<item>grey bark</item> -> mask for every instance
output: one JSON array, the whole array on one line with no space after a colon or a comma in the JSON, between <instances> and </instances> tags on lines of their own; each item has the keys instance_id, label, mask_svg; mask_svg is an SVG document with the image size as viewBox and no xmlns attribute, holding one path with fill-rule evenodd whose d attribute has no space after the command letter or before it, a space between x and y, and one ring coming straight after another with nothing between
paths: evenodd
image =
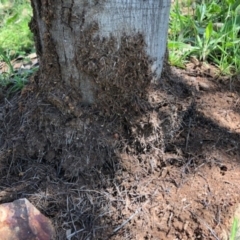
<instances>
[{"instance_id":1,"label":"grey bark","mask_svg":"<svg viewBox=\"0 0 240 240\"><path fill-rule=\"evenodd\" d=\"M161 75L166 46L169 14L171 0L63 0L57 0L53 1L49 0L32 0L32 5L34 9L34 25L37 44L37 49L40 59L40 65L42 62L42 74L51 74L50 70L48 71L50 63L59 71L58 75L61 82L75 90L80 92L82 97L83 102L92 103L96 102L97 97L95 93L97 88L92 76L91 77L83 71L79 70L78 64L81 59L78 59L79 52L77 50L84 40L84 36L82 33L87 31L88 27L92 24L96 24L97 28L94 34L94 38L105 39L114 38L116 42L116 48L110 55L114 55L120 47L121 39L123 35L131 36L140 33L143 37L146 44L145 51L152 60L149 64L151 69L154 74L152 81L159 80ZM51 55L56 54L55 58ZM51 51L53 47L55 52ZM53 80L58 82L58 79Z\"/></svg>"}]
</instances>

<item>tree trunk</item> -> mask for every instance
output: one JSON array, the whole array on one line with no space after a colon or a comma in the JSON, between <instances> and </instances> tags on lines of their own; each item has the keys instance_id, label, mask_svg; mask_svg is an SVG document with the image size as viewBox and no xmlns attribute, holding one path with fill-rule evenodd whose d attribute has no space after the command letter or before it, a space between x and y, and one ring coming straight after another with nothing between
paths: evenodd
<instances>
[{"instance_id":1,"label":"tree trunk","mask_svg":"<svg viewBox=\"0 0 240 240\"><path fill-rule=\"evenodd\" d=\"M25 87L13 105L8 103L3 113L2 134L7 141L1 141L0 165L6 179L13 173L14 179L34 181L33 187L26 183L26 189L32 193L48 193L42 204L55 215L53 221L57 223L59 239L66 239L66 232L76 239L109 239L123 227L117 215L125 209L125 203L116 194L116 185L121 184L121 190L126 188L121 182L128 179L130 192L139 182L139 177L144 178L163 165L161 161L164 150L164 129L171 131L170 127L177 123L160 109L163 99L160 92L155 94L159 88L151 88L160 77L165 53L166 45L170 0L32 0L33 16L30 26L33 32L40 66L38 73L31 79L31 83ZM131 212L138 208L143 195L139 192L140 198L130 197ZM18 191L14 182L14 190ZM140 219L141 224L146 220ZM20 189L23 194L22 187L22 183ZM120 228L116 227L120 223Z\"/></svg>"},{"instance_id":2,"label":"tree trunk","mask_svg":"<svg viewBox=\"0 0 240 240\"><path fill-rule=\"evenodd\" d=\"M166 47L170 0L81 0L77 1L71 0L31 0L34 14L30 26L35 36L36 47L40 62L39 81L39 86L46 94L46 99L56 106L65 114L70 112L79 116L79 105L84 104L91 105L95 104L100 106L108 113L113 112L119 114L129 111L136 110L136 104L146 97L146 90L150 83L160 79Z\"/></svg>"}]
</instances>

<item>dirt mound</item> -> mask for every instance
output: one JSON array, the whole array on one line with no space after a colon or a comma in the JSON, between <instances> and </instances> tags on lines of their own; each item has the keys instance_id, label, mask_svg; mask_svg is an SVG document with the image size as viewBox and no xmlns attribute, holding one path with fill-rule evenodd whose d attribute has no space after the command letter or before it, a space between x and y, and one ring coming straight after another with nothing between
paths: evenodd
<instances>
[{"instance_id":1,"label":"dirt mound","mask_svg":"<svg viewBox=\"0 0 240 240\"><path fill-rule=\"evenodd\" d=\"M27 198L54 222L58 235L58 239L226 239L227 234L234 207L239 200L239 136L236 123L240 121L237 110L239 95L237 84L231 91L227 84L214 81L210 77L198 76L199 83L202 77L210 87L200 87L185 71L173 70L176 72L165 74L159 86L149 86L148 93L143 102L148 108L141 108L141 114L111 115L105 114L96 107L81 106L78 116L64 113L58 108L46 101L42 92L38 92L37 78L33 78L32 83L24 89L19 96L1 102L0 111L1 120L0 187L0 203L11 201L21 197ZM219 109L230 110L231 114L218 114ZM235 123L228 127L227 122ZM217 122L215 116L221 116ZM224 98L231 95L235 97Z\"/></svg>"}]
</instances>

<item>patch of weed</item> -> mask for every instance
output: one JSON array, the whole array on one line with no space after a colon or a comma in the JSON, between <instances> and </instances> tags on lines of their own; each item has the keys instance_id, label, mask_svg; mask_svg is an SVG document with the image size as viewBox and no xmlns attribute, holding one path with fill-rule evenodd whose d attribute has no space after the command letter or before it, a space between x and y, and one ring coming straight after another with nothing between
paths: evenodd
<instances>
[{"instance_id":1,"label":"patch of weed","mask_svg":"<svg viewBox=\"0 0 240 240\"><path fill-rule=\"evenodd\" d=\"M7 66L7 71L3 72L0 76L0 87L7 90L7 95L8 95L18 91L22 89L28 81L29 77L34 73L37 71L38 67L36 67L29 69L21 69L15 70L12 64L11 60L10 55L6 54L4 50L0 47L0 62L4 62Z\"/></svg>"},{"instance_id":2,"label":"patch of weed","mask_svg":"<svg viewBox=\"0 0 240 240\"><path fill-rule=\"evenodd\" d=\"M7 67L7 72L6 70L0 74L0 87L6 90L8 94L21 90L28 80L29 76L37 69L25 70L27 69L21 69L15 70L12 64L12 59L13 59L20 55L25 56L30 52L34 50L33 40L33 36L28 26L30 20L32 15L32 9L29 0L0 0L0 58L0 62L4 63Z\"/></svg>"},{"instance_id":3,"label":"patch of weed","mask_svg":"<svg viewBox=\"0 0 240 240\"><path fill-rule=\"evenodd\" d=\"M21 54L26 52L30 52L33 48L33 36L29 29L28 24L31 18L32 14L32 9L29 0L0 0L0 46L6 51L10 51L14 54Z\"/></svg>"},{"instance_id":4,"label":"patch of weed","mask_svg":"<svg viewBox=\"0 0 240 240\"><path fill-rule=\"evenodd\" d=\"M238 229L238 222L239 222L237 218L234 218L234 219L231 230L230 236L230 240L236 240Z\"/></svg>"},{"instance_id":5,"label":"patch of weed","mask_svg":"<svg viewBox=\"0 0 240 240\"><path fill-rule=\"evenodd\" d=\"M236 74L240 72L240 48L238 47L240 43L240 0L229 0L223 1L219 0L209 1L192 1L188 0L182 1L177 0L175 4L173 4L170 15L169 37L168 46L170 54L170 63L179 67L183 67L185 62L189 59L190 56L194 56L203 61L207 61L217 66L223 74L232 75Z\"/></svg>"}]
</instances>

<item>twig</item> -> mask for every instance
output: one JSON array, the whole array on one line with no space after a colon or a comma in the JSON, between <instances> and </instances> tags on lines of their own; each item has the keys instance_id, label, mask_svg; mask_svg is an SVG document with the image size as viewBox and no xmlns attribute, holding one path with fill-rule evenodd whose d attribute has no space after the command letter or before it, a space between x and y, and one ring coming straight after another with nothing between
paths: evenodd
<instances>
[{"instance_id":1,"label":"twig","mask_svg":"<svg viewBox=\"0 0 240 240\"><path fill-rule=\"evenodd\" d=\"M83 231L85 229L81 229L79 230L74 232L68 235L66 235L67 239L70 240L71 240L72 237L78 233Z\"/></svg>"},{"instance_id":2,"label":"twig","mask_svg":"<svg viewBox=\"0 0 240 240\"><path fill-rule=\"evenodd\" d=\"M113 182L113 184L115 187L117 191L119 196L121 196L122 195L120 191L118 186L117 186L115 182Z\"/></svg>"},{"instance_id":3,"label":"twig","mask_svg":"<svg viewBox=\"0 0 240 240\"><path fill-rule=\"evenodd\" d=\"M140 212L140 207L139 210L138 208L134 214L133 214L125 221L119 226L113 230L114 235L116 232L117 232L123 227L131 220Z\"/></svg>"},{"instance_id":4,"label":"twig","mask_svg":"<svg viewBox=\"0 0 240 240\"><path fill-rule=\"evenodd\" d=\"M197 173L197 175L198 175L204 179L206 181L209 193L210 192L212 192L209 184L207 180L201 173Z\"/></svg>"},{"instance_id":5,"label":"twig","mask_svg":"<svg viewBox=\"0 0 240 240\"><path fill-rule=\"evenodd\" d=\"M189 138L191 129L192 118L189 118L188 131L186 142L185 151L187 151L188 147Z\"/></svg>"},{"instance_id":6,"label":"twig","mask_svg":"<svg viewBox=\"0 0 240 240\"><path fill-rule=\"evenodd\" d=\"M171 212L170 211L170 215L167 222L168 227L171 228L172 222L173 213Z\"/></svg>"},{"instance_id":7,"label":"twig","mask_svg":"<svg viewBox=\"0 0 240 240\"><path fill-rule=\"evenodd\" d=\"M10 101L9 102L7 98L4 99L6 103L7 102L12 108L13 105Z\"/></svg>"},{"instance_id":8,"label":"twig","mask_svg":"<svg viewBox=\"0 0 240 240\"><path fill-rule=\"evenodd\" d=\"M10 171L13 164L14 158L14 152L13 150L11 162L7 173L7 179L9 177Z\"/></svg>"}]
</instances>

